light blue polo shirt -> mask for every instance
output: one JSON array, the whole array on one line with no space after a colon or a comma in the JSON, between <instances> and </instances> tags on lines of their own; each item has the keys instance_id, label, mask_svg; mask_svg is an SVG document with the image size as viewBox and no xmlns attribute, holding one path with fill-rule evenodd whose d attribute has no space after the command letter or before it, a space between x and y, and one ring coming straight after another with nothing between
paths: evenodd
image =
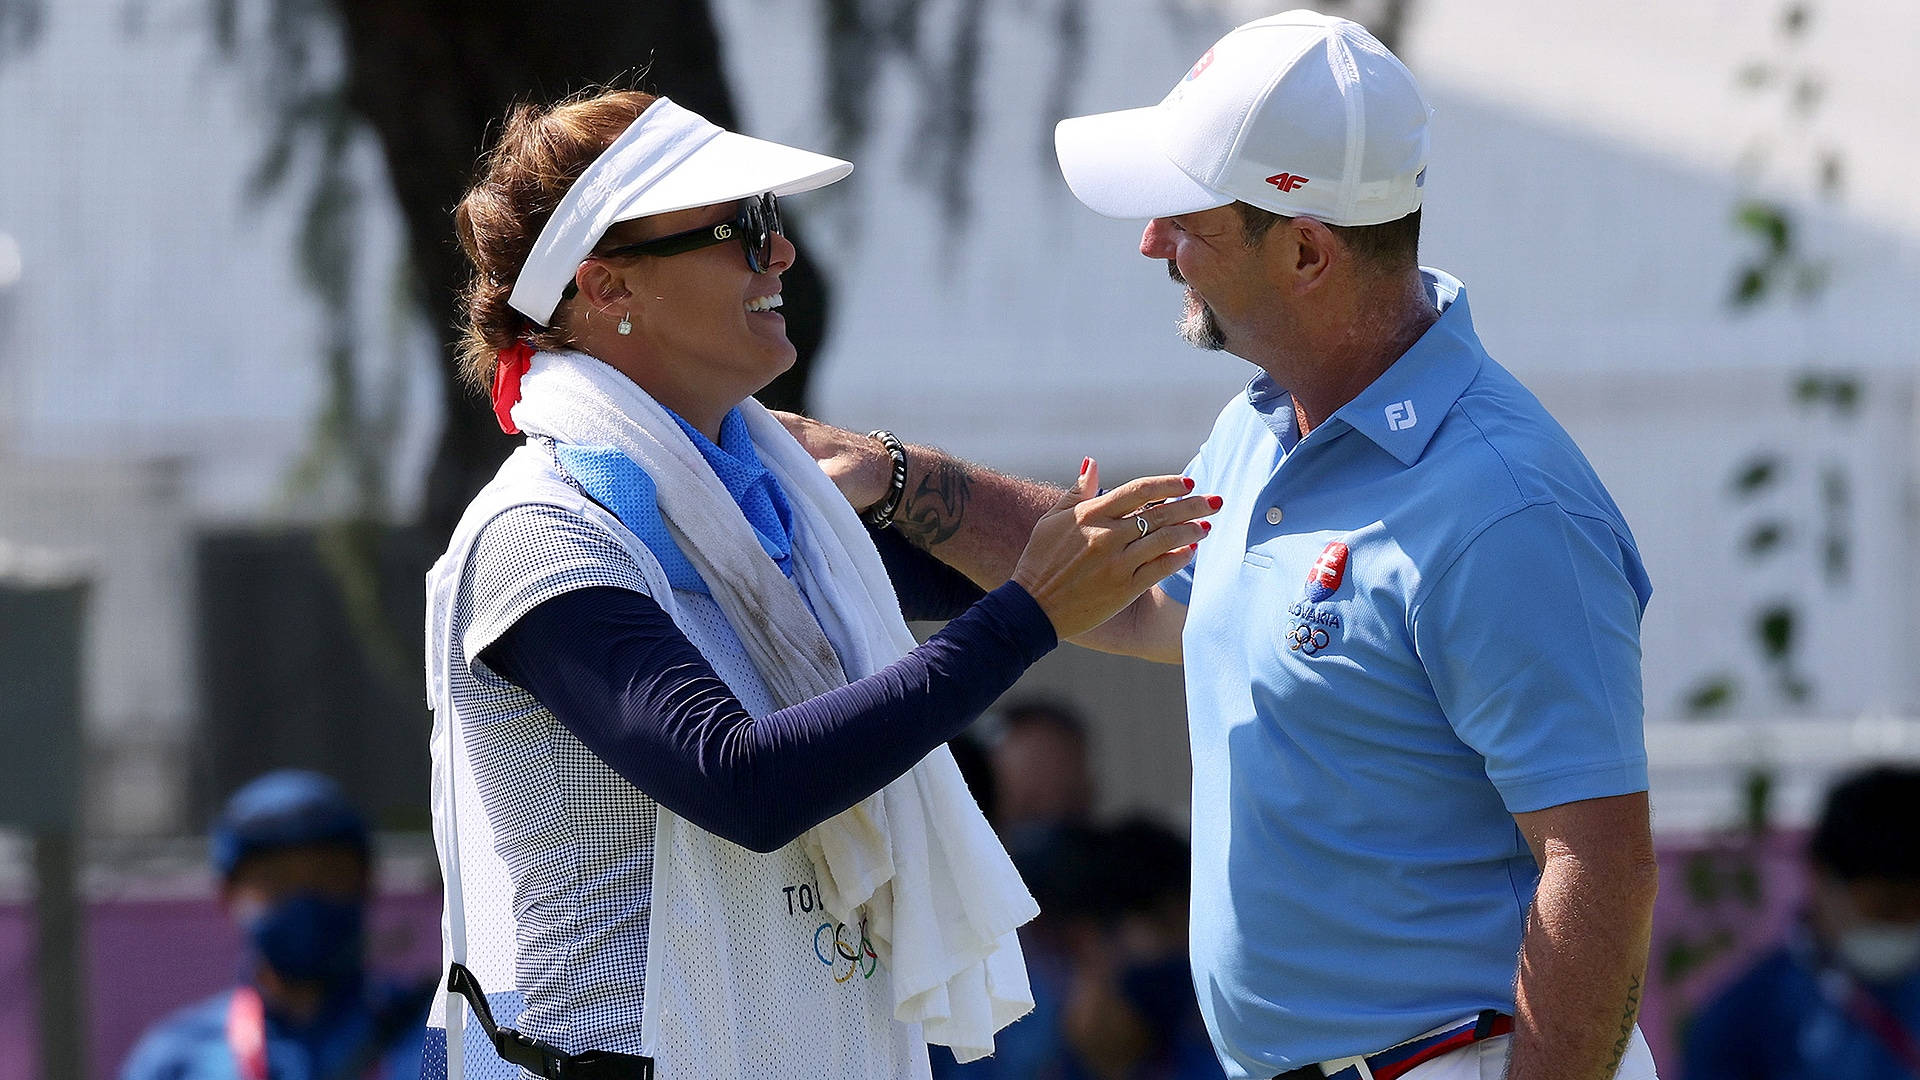
<instances>
[{"instance_id":1,"label":"light blue polo shirt","mask_svg":"<svg viewBox=\"0 0 1920 1080\"><path fill-rule=\"evenodd\" d=\"M1192 960L1201 1009L1229 1076L1266 1078L1302 1064L1378 1050L1487 1007L1511 1011L1517 952L1538 872L1512 814L1646 789L1638 624L1651 589L1627 525L1579 449L1530 392L1485 354L1472 326L1464 287L1445 273L1422 271L1441 319L1375 383L1301 440L1289 397L1263 374L1225 409L1189 470L1198 490L1225 497L1194 563L1162 587L1189 607L1183 641L1193 760Z\"/></svg>"}]
</instances>

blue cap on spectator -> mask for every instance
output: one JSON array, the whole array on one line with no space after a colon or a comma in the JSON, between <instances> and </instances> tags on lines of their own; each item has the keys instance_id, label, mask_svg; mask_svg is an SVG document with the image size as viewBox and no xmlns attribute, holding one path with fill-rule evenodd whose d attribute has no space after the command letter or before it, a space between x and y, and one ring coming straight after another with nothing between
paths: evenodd
<instances>
[{"instance_id":1,"label":"blue cap on spectator","mask_svg":"<svg viewBox=\"0 0 1920 1080\"><path fill-rule=\"evenodd\" d=\"M246 784L229 799L211 832L211 861L222 878L230 878L240 863L250 856L288 847L335 844L353 847L365 858L370 849L367 825L335 781L317 772L286 769L270 772Z\"/></svg>"}]
</instances>

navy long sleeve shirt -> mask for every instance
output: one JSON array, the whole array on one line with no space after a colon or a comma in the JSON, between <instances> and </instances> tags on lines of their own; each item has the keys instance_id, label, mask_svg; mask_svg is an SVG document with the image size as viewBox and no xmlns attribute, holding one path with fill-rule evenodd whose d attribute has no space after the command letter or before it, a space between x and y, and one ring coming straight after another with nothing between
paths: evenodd
<instances>
[{"instance_id":1,"label":"navy long sleeve shirt","mask_svg":"<svg viewBox=\"0 0 1920 1080\"><path fill-rule=\"evenodd\" d=\"M757 851L772 851L900 777L933 748L961 733L1032 664L1058 644L1051 623L1026 590L1010 582L981 597L932 638L883 670L800 704L755 719L653 598L629 590L601 585L569 591L537 605L480 655L483 663L533 695L607 765L662 805L706 830ZM981 591L956 574L932 572L933 559L902 541L883 546L909 617L938 617Z\"/></svg>"}]
</instances>

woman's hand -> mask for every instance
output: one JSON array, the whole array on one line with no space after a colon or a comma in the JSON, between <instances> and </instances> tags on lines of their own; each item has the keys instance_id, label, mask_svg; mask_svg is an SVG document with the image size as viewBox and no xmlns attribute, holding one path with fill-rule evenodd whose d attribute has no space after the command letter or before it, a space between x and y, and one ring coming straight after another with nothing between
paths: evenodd
<instances>
[{"instance_id":1,"label":"woman's hand","mask_svg":"<svg viewBox=\"0 0 1920 1080\"><path fill-rule=\"evenodd\" d=\"M1177 475L1141 478L1099 495L1098 465L1088 458L1079 477L1035 526L1012 575L1048 615L1060 640L1071 638L1100 625L1156 583L1185 565L1211 525L1202 520L1220 508L1218 497L1190 495L1191 481Z\"/></svg>"},{"instance_id":2,"label":"woman's hand","mask_svg":"<svg viewBox=\"0 0 1920 1080\"><path fill-rule=\"evenodd\" d=\"M789 412L773 411L774 415L815 460L857 512L864 512L887 496L892 474L892 458L879 440Z\"/></svg>"}]
</instances>

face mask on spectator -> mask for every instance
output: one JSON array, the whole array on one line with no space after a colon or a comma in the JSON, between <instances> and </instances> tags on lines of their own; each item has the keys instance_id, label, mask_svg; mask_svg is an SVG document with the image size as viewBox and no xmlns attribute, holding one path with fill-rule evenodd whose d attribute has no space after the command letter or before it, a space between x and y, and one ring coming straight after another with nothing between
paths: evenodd
<instances>
[{"instance_id":1,"label":"face mask on spectator","mask_svg":"<svg viewBox=\"0 0 1920 1080\"><path fill-rule=\"evenodd\" d=\"M333 988L355 982L361 973L364 942L364 904L311 893L298 893L282 899L263 910L247 924L248 938L257 956L278 975L291 981L318 982Z\"/></svg>"},{"instance_id":2,"label":"face mask on spectator","mask_svg":"<svg viewBox=\"0 0 1920 1080\"><path fill-rule=\"evenodd\" d=\"M1920 967L1920 924L1889 922L1863 922L1839 933L1834 945L1836 955L1843 965L1863 979L1878 983L1894 982Z\"/></svg>"}]
</instances>

